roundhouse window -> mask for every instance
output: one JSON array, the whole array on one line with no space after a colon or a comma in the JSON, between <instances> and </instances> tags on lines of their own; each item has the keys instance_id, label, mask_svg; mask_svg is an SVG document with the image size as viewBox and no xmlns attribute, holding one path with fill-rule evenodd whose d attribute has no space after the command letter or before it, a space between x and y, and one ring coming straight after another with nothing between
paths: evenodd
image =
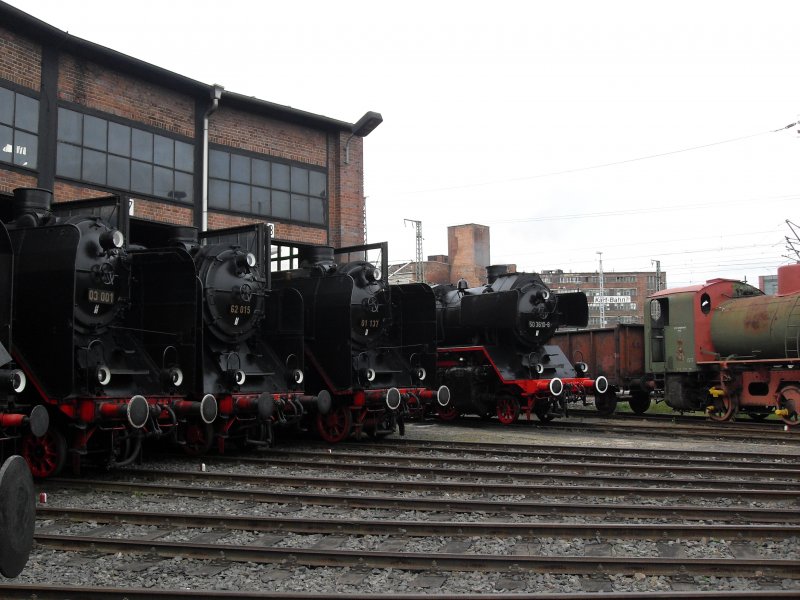
<instances>
[{"instance_id":1,"label":"roundhouse window","mask_svg":"<svg viewBox=\"0 0 800 600\"><path fill-rule=\"evenodd\" d=\"M39 103L37 99L0 87L0 162L8 163L33 169L37 169Z\"/></svg>"},{"instance_id":2,"label":"roundhouse window","mask_svg":"<svg viewBox=\"0 0 800 600\"><path fill-rule=\"evenodd\" d=\"M110 187L114 189L148 195L183 203L193 204L194 145L171 136L156 133L94 115L60 107L58 113L56 172L58 176Z\"/></svg>"},{"instance_id":3,"label":"roundhouse window","mask_svg":"<svg viewBox=\"0 0 800 600\"><path fill-rule=\"evenodd\" d=\"M214 209L248 215L253 215L322 226L327 223L327 171L323 168L297 163L288 164L270 157L233 152L220 148L212 148L209 153L209 206Z\"/></svg>"}]
</instances>

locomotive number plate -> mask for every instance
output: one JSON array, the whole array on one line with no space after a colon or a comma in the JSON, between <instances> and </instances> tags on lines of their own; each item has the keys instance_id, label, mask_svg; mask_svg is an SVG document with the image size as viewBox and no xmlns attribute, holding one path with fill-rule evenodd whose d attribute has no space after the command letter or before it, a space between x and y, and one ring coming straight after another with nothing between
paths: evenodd
<instances>
[{"instance_id":1,"label":"locomotive number plate","mask_svg":"<svg viewBox=\"0 0 800 600\"><path fill-rule=\"evenodd\" d=\"M551 326L551 322L547 321L537 321L531 320L528 324L529 328L550 328Z\"/></svg>"},{"instance_id":2,"label":"locomotive number plate","mask_svg":"<svg viewBox=\"0 0 800 600\"><path fill-rule=\"evenodd\" d=\"M380 326L380 319L362 319L360 323L362 328L374 329Z\"/></svg>"},{"instance_id":3,"label":"locomotive number plate","mask_svg":"<svg viewBox=\"0 0 800 600\"><path fill-rule=\"evenodd\" d=\"M230 307L230 314L235 315L251 315L251 306L242 304L231 304Z\"/></svg>"},{"instance_id":4,"label":"locomotive number plate","mask_svg":"<svg viewBox=\"0 0 800 600\"><path fill-rule=\"evenodd\" d=\"M105 304L109 305L114 304L114 291L102 290L94 289L90 288L88 291L88 299L90 303L97 304Z\"/></svg>"}]
</instances>

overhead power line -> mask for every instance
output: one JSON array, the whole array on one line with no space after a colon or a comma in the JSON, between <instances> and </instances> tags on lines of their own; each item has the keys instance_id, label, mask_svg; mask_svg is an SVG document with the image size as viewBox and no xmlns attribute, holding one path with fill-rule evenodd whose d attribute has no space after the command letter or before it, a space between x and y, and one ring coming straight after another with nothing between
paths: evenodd
<instances>
[{"instance_id":1,"label":"overhead power line","mask_svg":"<svg viewBox=\"0 0 800 600\"><path fill-rule=\"evenodd\" d=\"M790 129L799 124L796 122L780 128L699 145L617 161L544 173L512 178L424 189L397 192L398 195L405 195L465 189L508 183L533 180L543 178L552 177L621 165L688 152L741 141L783 131Z\"/></svg>"}]
</instances>

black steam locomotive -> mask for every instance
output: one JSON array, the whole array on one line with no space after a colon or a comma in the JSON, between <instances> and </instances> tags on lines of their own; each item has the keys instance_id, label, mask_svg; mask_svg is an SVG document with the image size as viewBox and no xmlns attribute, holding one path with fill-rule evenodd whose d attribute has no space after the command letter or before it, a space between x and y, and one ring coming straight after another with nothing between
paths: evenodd
<instances>
[{"instance_id":1,"label":"black steam locomotive","mask_svg":"<svg viewBox=\"0 0 800 600\"><path fill-rule=\"evenodd\" d=\"M488 285L470 289L463 279L456 285L433 286L438 310L438 369L440 378L452 390L453 402L449 408L439 410L439 417L448 420L467 413L489 416L496 414L500 422L506 424L514 422L523 410L529 420L534 413L542 422L566 415L568 403L585 399L587 389L603 393L608 386L605 378L590 379L583 363L571 364L558 347L548 343L557 328L564 326L587 326L589 305L583 292L553 294L536 273L509 273L504 265L487 267Z\"/></svg>"},{"instance_id":2,"label":"black steam locomotive","mask_svg":"<svg viewBox=\"0 0 800 600\"><path fill-rule=\"evenodd\" d=\"M35 522L35 506L33 482L30 470L25 460L14 452L19 451L20 440L27 436L40 437L48 430L48 413L42 406L27 406L18 402L17 394L24 390L26 382L24 374L14 366L8 350L11 345L12 329L13 281L13 253L10 239L4 226L0 223L0 540L0 576L15 577L25 568L32 547Z\"/></svg>"},{"instance_id":3,"label":"black steam locomotive","mask_svg":"<svg viewBox=\"0 0 800 600\"><path fill-rule=\"evenodd\" d=\"M442 407L449 403L449 389L435 384L435 301L431 289L423 284L389 285L386 278L387 244L371 244L335 250L330 247L272 241L273 285L278 289L298 291L302 296L305 312L305 342L307 385L330 392L333 403L326 415L317 410L315 416L317 430L323 439L332 443L341 441L351 434L385 435L398 428L403 434L403 419L410 415L422 415L434 405ZM377 260L368 260L370 254L380 253L380 268L376 266Z\"/></svg>"},{"instance_id":4,"label":"black steam locomotive","mask_svg":"<svg viewBox=\"0 0 800 600\"><path fill-rule=\"evenodd\" d=\"M330 407L330 395L324 390L317 396L306 395L303 390L303 322L302 299L294 289L272 291L265 253L270 241L269 229L263 224L200 233L194 228L131 219L131 238L134 255L145 249L180 253L189 259L197 289L194 295L198 305L197 335L201 338L194 377L186 383L189 395L195 397L213 395L218 399L219 415L215 424L196 422L187 435L185 449L193 454L208 450L215 439L219 451L223 452L228 442L236 442L242 445L270 445L273 441L273 424L286 425L297 424L311 406L323 414ZM158 324L161 329L168 327L171 316L164 306L164 322Z\"/></svg>"},{"instance_id":5,"label":"black steam locomotive","mask_svg":"<svg viewBox=\"0 0 800 600\"><path fill-rule=\"evenodd\" d=\"M52 192L36 189L16 189L12 200L2 204L2 218L8 228L14 250L15 326L12 354L31 383L22 399L50 407L54 426L41 438L27 437L23 452L35 476L43 477L58 473L71 453L73 469L78 470L84 458L93 457L110 466L130 463L137 457L143 435L159 436L169 433L175 435L197 419L210 423L216 416L216 400L187 398L183 385L186 370L193 371L195 314L177 310L168 330L157 331L152 316L176 294L176 305L186 292L180 281L182 272L188 272L173 255L143 252L134 256L126 250L127 202L114 198L52 205ZM155 271L162 286L143 285Z\"/></svg>"}]
</instances>

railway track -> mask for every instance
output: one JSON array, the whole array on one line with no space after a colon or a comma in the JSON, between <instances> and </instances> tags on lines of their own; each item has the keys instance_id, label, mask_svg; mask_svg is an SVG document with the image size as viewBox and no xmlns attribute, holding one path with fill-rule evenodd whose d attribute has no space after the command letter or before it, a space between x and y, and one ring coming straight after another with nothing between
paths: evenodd
<instances>
[{"instance_id":1,"label":"railway track","mask_svg":"<svg viewBox=\"0 0 800 600\"><path fill-rule=\"evenodd\" d=\"M2 588L6 598L13 599L62 600L66 597L77 597L92 600L148 600L154 598L190 598L198 596L197 592L182 590L157 590L121 588L100 588L77 586L6 585ZM759 600L797 598L796 592L781 590L755 590L747 592L728 591L722 592L709 591L655 592L602 592L602 600L726 600L755 599ZM478 594L472 593L448 594L436 593L435 600L520 600L520 593L498 593ZM328 593L310 592L270 592L268 597L280 600L341 600L344 594L337 592ZM429 594L412 593L402 594L388 592L380 594L358 594L361 600L421 600L429 598ZM584 594L560 593L525 593L525 600L572 600L588 597ZM262 599L266 596L263 592L216 591L213 597L229 599Z\"/></svg>"},{"instance_id":2,"label":"railway track","mask_svg":"<svg viewBox=\"0 0 800 600\"><path fill-rule=\"evenodd\" d=\"M755 435L762 436L767 433L775 443L786 445L800 445L800 432L797 427L786 429L782 426L765 423L742 424L734 423L720 423L698 418L696 422L678 422L673 417L650 419L647 415L618 419L601 417L588 411L583 411L590 414L580 419L572 418L558 419L544 424L534 419L530 420L520 419L510 425L503 425L494 420L482 421L478 418L463 417L459 420L446 422L443 427L473 426L479 422L483 428L535 428L544 427L560 431L599 432L646 436L658 438L668 438L678 435L690 435L696 439L707 440L748 441Z\"/></svg>"},{"instance_id":3,"label":"railway track","mask_svg":"<svg viewBox=\"0 0 800 600\"><path fill-rule=\"evenodd\" d=\"M157 586L160 597L183 597L178 580L221 596L247 597L251 588L229 589L214 587L222 580L250 581L261 594L301 598L312 580L317 599L336 593L355 593L377 579L398 598L457 590L459 599L469 598L475 581L488 585L489 597L504 598L503 592L545 592L553 599L563 590L611 598L624 590L626 598L712 598L711 591L726 587L725 597L782 598L800 595L800 510L800 460L788 453L768 460L748 452L626 450L609 448L406 440L385 440L384 444L356 443L334 447L312 444L266 451L254 456L169 459L86 479L54 479L39 486L51 499L39 509L34 565L67 562L91 573L114 573L109 585L80 597L113 597L113 581L126 580L125 597L153 597L144 587ZM34 588L31 581L0 582L1 597L65 597L72 582L57 590ZM131 577L138 572L157 573L137 587Z\"/></svg>"}]
</instances>

